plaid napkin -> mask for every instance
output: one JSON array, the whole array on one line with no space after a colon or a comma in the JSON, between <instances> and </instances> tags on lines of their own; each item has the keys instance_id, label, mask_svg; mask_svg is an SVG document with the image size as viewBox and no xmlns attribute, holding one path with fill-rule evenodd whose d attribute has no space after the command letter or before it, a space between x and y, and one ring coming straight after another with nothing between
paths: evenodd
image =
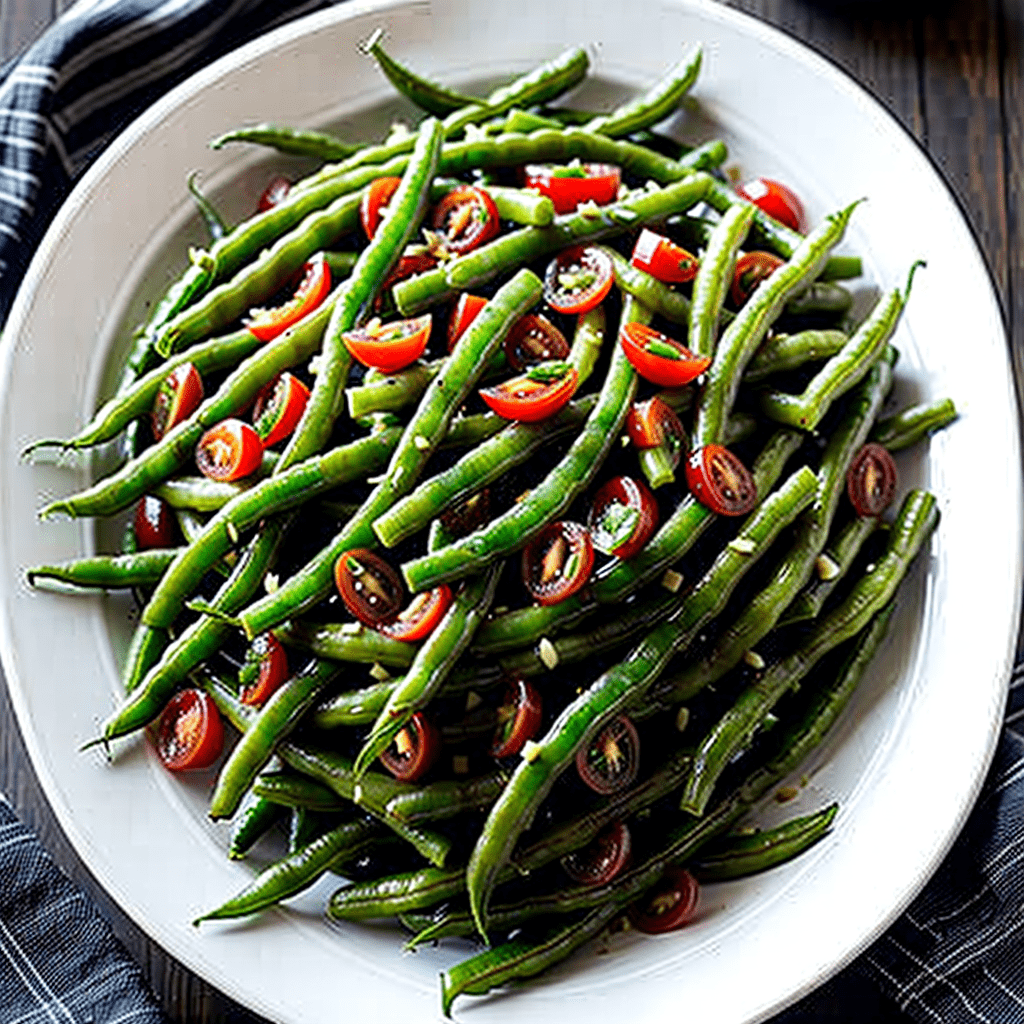
<instances>
[{"instance_id":1,"label":"plaid napkin","mask_svg":"<svg viewBox=\"0 0 1024 1024\"><path fill-rule=\"evenodd\" d=\"M167 90L216 57L280 23L327 5L325 0L80 0L17 61L0 71L0 322L5 317L27 264L52 216L78 177L120 129ZM1024 720L1024 667L1015 670L1003 738L981 799L959 841L928 887L884 937L839 976L803 1002L774 1019L774 1024L840 1024L858 1022L1024 1023L1024 740L1014 727ZM162 1020L133 964L100 919L15 818L8 804L0 802L0 1024L155 1022Z\"/></svg>"}]
</instances>

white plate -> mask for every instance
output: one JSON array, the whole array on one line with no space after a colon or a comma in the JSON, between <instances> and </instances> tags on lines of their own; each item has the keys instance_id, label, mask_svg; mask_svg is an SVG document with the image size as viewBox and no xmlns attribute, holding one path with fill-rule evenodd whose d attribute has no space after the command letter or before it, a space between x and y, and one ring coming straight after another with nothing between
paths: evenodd
<instances>
[{"instance_id":1,"label":"white plate","mask_svg":"<svg viewBox=\"0 0 1024 1024\"><path fill-rule=\"evenodd\" d=\"M71 435L106 391L143 301L182 264L185 242L202 238L182 183L196 167L232 215L241 215L272 162L235 147L213 154L203 141L235 125L265 120L380 135L386 122L359 114L388 102L389 88L355 45L379 25L387 26L392 51L422 71L465 86L523 71L574 42L590 46L596 83L581 105L647 84L678 58L685 43L703 41L707 55L694 106L675 120L681 136L696 141L721 132L745 172L773 174L797 186L813 218L863 195L846 248L865 255L869 279L890 287L918 257L927 259L898 335L900 399L954 396L963 418L902 464L905 485L926 485L939 495L944 521L902 593L894 635L836 736L808 770L810 782L794 805L802 811L837 796L843 807L832 834L804 858L761 877L708 890L697 925L658 940L618 937L604 956L584 951L541 983L506 996L461 1001L458 1016L481 1021L583 1018L734 1022L760 1020L827 977L877 935L923 884L954 837L978 790L997 734L1018 619L1022 508L1015 406L1003 328L983 261L953 201L916 145L859 87L798 44L746 17L710 3L639 0L629 3L461 0L372 4L353 1L261 38L205 70L146 113L104 154L61 211L30 269L6 330L0 374L0 654L31 757L56 814L85 863L132 917L175 957L245 1005L278 1022L383 1018L423 1021L439 1015L436 972L459 955L451 947L404 956L391 929L327 926L319 919L322 892L257 921L195 931L188 921L243 885L250 870L223 858L224 835L203 819L203 785L171 779L137 746L112 767L77 751L110 708L127 627L122 602L32 594L20 578L21 567L91 551L99 544L92 522L38 522L33 514L47 499L77 489L90 469L18 462L18 453L30 440ZM984 519L972 498L985 497Z\"/></svg>"}]
</instances>

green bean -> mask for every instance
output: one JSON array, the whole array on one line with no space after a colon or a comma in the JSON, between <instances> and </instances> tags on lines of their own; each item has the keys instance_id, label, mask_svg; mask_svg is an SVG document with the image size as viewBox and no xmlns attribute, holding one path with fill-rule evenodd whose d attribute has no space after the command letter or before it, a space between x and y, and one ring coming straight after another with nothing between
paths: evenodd
<instances>
[{"instance_id":1,"label":"green bean","mask_svg":"<svg viewBox=\"0 0 1024 1024\"><path fill-rule=\"evenodd\" d=\"M544 227L551 224L556 216L553 201L547 196L535 194L521 189L489 184L484 188L494 202L500 218L517 224Z\"/></svg>"},{"instance_id":2,"label":"green bean","mask_svg":"<svg viewBox=\"0 0 1024 1024\"><path fill-rule=\"evenodd\" d=\"M299 807L320 812L333 812L345 810L348 805L329 788L310 778L289 772L269 771L261 774L255 779L251 791L254 796L280 806Z\"/></svg>"},{"instance_id":3,"label":"green bean","mask_svg":"<svg viewBox=\"0 0 1024 1024\"><path fill-rule=\"evenodd\" d=\"M219 149L228 144L236 142L263 145L289 155L309 157L321 160L342 160L361 150L362 145L348 143L333 135L317 131L303 130L266 124L239 128L225 133L212 140L209 144L212 149Z\"/></svg>"},{"instance_id":4,"label":"green bean","mask_svg":"<svg viewBox=\"0 0 1024 1024\"><path fill-rule=\"evenodd\" d=\"M752 357L744 372L744 384L757 383L774 374L796 369L809 362L818 361L835 356L848 341L848 336L841 330L807 330L793 334L779 334L766 339Z\"/></svg>"},{"instance_id":5,"label":"green bean","mask_svg":"<svg viewBox=\"0 0 1024 1024\"><path fill-rule=\"evenodd\" d=\"M233 824L228 854L230 859L243 859L252 847L285 813L282 807L269 801L250 795Z\"/></svg>"},{"instance_id":6,"label":"green bean","mask_svg":"<svg viewBox=\"0 0 1024 1024\"><path fill-rule=\"evenodd\" d=\"M598 246L611 261L616 284L624 292L630 294L653 312L676 324L688 324L690 317L690 303L686 296L672 289L651 275L633 266L615 250L604 246Z\"/></svg>"},{"instance_id":7,"label":"green bean","mask_svg":"<svg viewBox=\"0 0 1024 1024\"><path fill-rule=\"evenodd\" d=\"M124 692L129 696L142 684L150 671L160 660L169 638L166 629L155 629L140 623L136 627L131 640L122 672L122 681ZM162 706L155 711L162 710Z\"/></svg>"},{"instance_id":8,"label":"green bean","mask_svg":"<svg viewBox=\"0 0 1024 1024\"><path fill-rule=\"evenodd\" d=\"M174 509L203 513L216 512L231 500L252 487L254 482L250 479L234 482L217 481L201 476L171 478L162 482L152 490L152 495L164 501Z\"/></svg>"},{"instance_id":9,"label":"green bean","mask_svg":"<svg viewBox=\"0 0 1024 1024\"><path fill-rule=\"evenodd\" d=\"M953 400L947 398L932 402L913 406L878 422L871 434L871 440L883 445L891 451L897 451L915 444L935 431L943 428L953 422L958 416Z\"/></svg>"},{"instance_id":10,"label":"green bean","mask_svg":"<svg viewBox=\"0 0 1024 1024\"><path fill-rule=\"evenodd\" d=\"M197 183L198 172L192 172L187 179L187 187L207 228L211 241L215 241L222 237L228 230L225 222L220 214L213 205L200 190Z\"/></svg>"},{"instance_id":11,"label":"green bean","mask_svg":"<svg viewBox=\"0 0 1024 1024\"><path fill-rule=\"evenodd\" d=\"M786 314L792 316L830 316L835 319L849 312L853 303L853 297L850 291L840 285L830 282L814 281L805 290L794 296L786 305Z\"/></svg>"},{"instance_id":12,"label":"green bean","mask_svg":"<svg viewBox=\"0 0 1024 1024\"><path fill-rule=\"evenodd\" d=\"M350 418L357 419L369 413L379 411L399 411L419 400L441 367L443 360L419 362L397 373L386 375L381 379L346 389L345 394Z\"/></svg>"},{"instance_id":13,"label":"green bean","mask_svg":"<svg viewBox=\"0 0 1024 1024\"><path fill-rule=\"evenodd\" d=\"M458 894L465 889L465 872L463 868L447 869L435 867L426 867L374 881L348 884L335 892L329 900L326 912L331 919L353 921L387 917L428 907Z\"/></svg>"},{"instance_id":14,"label":"green bean","mask_svg":"<svg viewBox=\"0 0 1024 1024\"><path fill-rule=\"evenodd\" d=\"M446 448L459 447L476 447L498 433L508 425L508 421L492 412L466 415L458 415L453 418L445 435L442 447Z\"/></svg>"},{"instance_id":15,"label":"green bean","mask_svg":"<svg viewBox=\"0 0 1024 1024\"><path fill-rule=\"evenodd\" d=\"M367 628L358 623L331 623L315 624L300 620L289 620L275 630L275 636L283 643L300 647L321 658L339 661L382 665L388 668L405 669L412 663L416 648L407 643L393 639L376 630Z\"/></svg>"},{"instance_id":16,"label":"green bean","mask_svg":"<svg viewBox=\"0 0 1024 1024\"><path fill-rule=\"evenodd\" d=\"M178 548L157 548L119 556L102 555L75 559L60 563L36 566L24 571L28 585L36 586L38 580L51 580L78 588L127 588L156 584L178 553Z\"/></svg>"},{"instance_id":17,"label":"green bean","mask_svg":"<svg viewBox=\"0 0 1024 1024\"><path fill-rule=\"evenodd\" d=\"M385 806L386 813L404 822L433 821L488 807L499 794L506 781L506 775L501 772L494 772L477 778L436 782L410 792L398 794L390 799Z\"/></svg>"}]
</instances>

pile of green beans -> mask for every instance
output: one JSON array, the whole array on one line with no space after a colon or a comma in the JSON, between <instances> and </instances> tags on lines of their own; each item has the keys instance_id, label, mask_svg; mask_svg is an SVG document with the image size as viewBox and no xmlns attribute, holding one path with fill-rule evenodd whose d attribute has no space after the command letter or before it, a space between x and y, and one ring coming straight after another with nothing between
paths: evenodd
<instances>
[{"instance_id":1,"label":"pile of green beans","mask_svg":"<svg viewBox=\"0 0 1024 1024\"><path fill-rule=\"evenodd\" d=\"M418 943L474 934L491 946L442 975L442 1005L540 972L610 926L676 866L689 865L706 883L768 869L804 851L839 821L835 804L760 834L729 831L796 768L836 720L885 635L898 587L939 520L935 497L912 490L893 515L858 515L845 496L848 466L868 440L893 452L921 442L957 417L949 398L880 417L894 383L895 338L911 285L887 291L859 325L848 322L851 293L831 282L860 275L860 259L837 251L858 204L834 212L804 235L775 222L716 176L726 148L713 139L672 158L646 145L698 79L702 52L692 49L650 90L613 110L578 112L552 105L587 74L588 56L576 48L481 98L427 80L389 54L379 32L363 48L399 92L427 116L375 145L267 125L227 132L212 145L254 143L325 162L275 206L229 229L190 180L189 187L212 234L139 331L118 391L72 439L33 444L87 449L129 432L136 440L166 375L190 362L203 378L207 396L190 415L107 477L42 509L41 516L112 516L151 494L176 509L184 544L28 568L27 582L75 590L132 587L141 609L124 670L125 697L90 743L107 743L150 726L181 687L202 687L239 737L216 770L208 814L233 821L229 856L242 857L290 818L290 849L238 893L194 922L253 915L304 890L329 871L349 879L330 897L328 915L347 922L400 916ZM531 603L520 582L520 551L558 519L585 519L592 492L612 476L649 474L661 517L644 545L627 559L601 555L583 588L556 604ZM506 422L475 399L479 383L510 374L504 340L529 312L544 312L573 337L565 360L580 379L573 400L541 422ZM250 479L225 484L194 477L187 465L204 430L243 411L284 369L310 380L312 392L292 435ZM635 404L657 395L679 414L689 450L725 443L749 467L757 501L739 517L718 514L691 493L667 450L648 463L629 446L626 423ZM412 596L450 586L453 600L428 636L410 644L352 620L334 595L338 558L357 547L390 557ZM503 229L483 245L392 283L403 257L436 251L437 239L424 229L434 203L468 180L490 189ZM556 214L552 199L518 187L516 171L528 162L591 163L619 166L625 183L611 202ZM609 260L615 281L603 303L572 318L543 306L545 266L554 254L592 244ZM424 358L394 374L355 366L343 337L352 329L427 311L434 331ZM261 344L240 321L254 303L271 303L311 256L328 249L333 280L329 298L273 341ZM711 361L696 382L666 390L640 377L617 337L630 324L648 324ZM638 775L620 790L597 796L571 770L610 721L628 714L644 741ZM668 285L630 263L632 245L645 225L693 248L700 267L692 284ZM487 747L504 711L502 688L528 679L543 698L540 725L519 754L498 758ZM247 643L271 630L290 655L291 677L258 709L240 700ZM443 754L422 782L397 781L379 761L422 715L439 726ZM586 886L559 866L621 822L634 834L632 862L619 874ZM737 308L729 293L740 252L765 247L785 261ZM357 222L369 186L382 176L401 179L377 232L367 243ZM447 303L469 290L487 299L481 313L446 351Z\"/></svg>"}]
</instances>

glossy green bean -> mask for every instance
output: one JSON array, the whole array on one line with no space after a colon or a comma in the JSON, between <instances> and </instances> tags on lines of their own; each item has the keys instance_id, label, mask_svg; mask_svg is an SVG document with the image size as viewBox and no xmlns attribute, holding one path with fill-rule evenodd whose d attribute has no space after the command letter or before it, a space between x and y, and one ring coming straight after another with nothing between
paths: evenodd
<instances>
[{"instance_id":1,"label":"glossy green bean","mask_svg":"<svg viewBox=\"0 0 1024 1024\"><path fill-rule=\"evenodd\" d=\"M280 806L293 807L301 807L318 812L334 812L347 810L348 804L327 787L312 779L291 772L267 771L260 774L253 783L251 791L254 796Z\"/></svg>"},{"instance_id":2,"label":"glossy green bean","mask_svg":"<svg viewBox=\"0 0 1024 1024\"><path fill-rule=\"evenodd\" d=\"M250 795L233 823L228 855L231 860L243 859L256 842L270 830L285 814L283 807L269 801Z\"/></svg>"},{"instance_id":3,"label":"glossy green bean","mask_svg":"<svg viewBox=\"0 0 1024 1024\"><path fill-rule=\"evenodd\" d=\"M372 412L385 411L397 412L418 401L422 396L431 381L440 370L443 360L435 360L430 362L419 362L396 373L346 389L345 395L350 418L357 419Z\"/></svg>"},{"instance_id":4,"label":"glossy green bean","mask_svg":"<svg viewBox=\"0 0 1024 1024\"><path fill-rule=\"evenodd\" d=\"M757 350L745 369L744 384L758 383L774 374L786 372L800 367L807 363L827 359L837 354L849 340L847 334L839 330L807 330L793 334L780 334L767 338Z\"/></svg>"},{"instance_id":5,"label":"glossy green bean","mask_svg":"<svg viewBox=\"0 0 1024 1024\"><path fill-rule=\"evenodd\" d=\"M494 772L472 779L439 781L410 792L399 794L391 798L385 806L386 813L404 822L434 821L455 816L468 811L478 811L491 805L505 784L506 776L504 772Z\"/></svg>"},{"instance_id":6,"label":"glossy green bean","mask_svg":"<svg viewBox=\"0 0 1024 1024\"><path fill-rule=\"evenodd\" d=\"M247 143L265 146L289 155L309 157L321 160L341 160L364 148L359 144L349 143L333 135L317 131L305 130L267 124L259 124L229 131L213 139L209 144L212 149L219 149L230 143Z\"/></svg>"},{"instance_id":7,"label":"glossy green bean","mask_svg":"<svg viewBox=\"0 0 1024 1024\"><path fill-rule=\"evenodd\" d=\"M871 434L871 440L883 445L891 451L898 451L917 443L934 432L947 426L955 420L958 414L954 402L948 398L913 406L878 422Z\"/></svg>"},{"instance_id":8,"label":"glossy green bean","mask_svg":"<svg viewBox=\"0 0 1024 1024\"><path fill-rule=\"evenodd\" d=\"M485 189L494 202L500 218L517 224L544 227L551 224L556 216L553 202L548 196L540 195L520 189L504 186L488 184Z\"/></svg>"},{"instance_id":9,"label":"glossy green bean","mask_svg":"<svg viewBox=\"0 0 1024 1024\"><path fill-rule=\"evenodd\" d=\"M676 324L685 325L690 321L690 303L687 297L680 292L674 290L648 273L635 267L615 250L605 246L598 246L611 260L616 284L624 292L630 294L653 312Z\"/></svg>"},{"instance_id":10,"label":"glossy green bean","mask_svg":"<svg viewBox=\"0 0 1024 1024\"><path fill-rule=\"evenodd\" d=\"M231 500L253 486L254 480L250 479L236 482L217 481L201 476L171 478L164 481L153 489L152 495L164 501L174 509L202 513L216 512ZM186 535L187 540L192 539Z\"/></svg>"},{"instance_id":11,"label":"glossy green bean","mask_svg":"<svg viewBox=\"0 0 1024 1024\"><path fill-rule=\"evenodd\" d=\"M312 623L293 618L275 629L275 635L285 644L299 647L320 658L339 661L381 665L387 668L405 669L412 663L416 650L413 645L393 639L378 631L355 623Z\"/></svg>"},{"instance_id":12,"label":"glossy green bean","mask_svg":"<svg viewBox=\"0 0 1024 1024\"><path fill-rule=\"evenodd\" d=\"M151 585L157 583L179 552L177 548L157 548L120 556L102 555L75 559L60 563L36 566L25 570L26 582L35 587L40 580L66 584L74 588L105 588L112 589Z\"/></svg>"}]
</instances>

